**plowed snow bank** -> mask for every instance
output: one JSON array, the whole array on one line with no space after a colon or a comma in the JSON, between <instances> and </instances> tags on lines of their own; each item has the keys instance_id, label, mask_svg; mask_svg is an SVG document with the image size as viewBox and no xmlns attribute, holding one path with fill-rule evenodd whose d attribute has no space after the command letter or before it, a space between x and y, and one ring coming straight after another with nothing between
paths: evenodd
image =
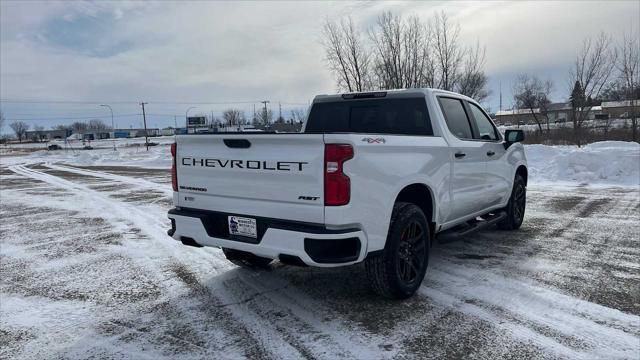
<instances>
[{"instance_id":1,"label":"plowed snow bank","mask_svg":"<svg viewBox=\"0 0 640 360\"><path fill-rule=\"evenodd\" d=\"M640 144L631 142L606 141L587 145L580 148L573 146L526 145L525 150L529 166L529 174L531 182L540 183L588 184L599 185L640 186Z\"/></svg>"}]
</instances>

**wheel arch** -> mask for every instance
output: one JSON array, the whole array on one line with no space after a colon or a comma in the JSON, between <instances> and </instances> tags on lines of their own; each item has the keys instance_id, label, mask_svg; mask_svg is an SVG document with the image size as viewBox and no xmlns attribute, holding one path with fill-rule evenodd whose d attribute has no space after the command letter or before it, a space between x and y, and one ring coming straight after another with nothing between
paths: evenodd
<instances>
[{"instance_id":1,"label":"wheel arch","mask_svg":"<svg viewBox=\"0 0 640 360\"><path fill-rule=\"evenodd\" d=\"M395 199L394 204L398 202L406 202L414 204L420 208L428 219L432 242L435 235L436 225L436 209L435 198L432 189L427 185L423 183L413 183L405 186L400 190Z\"/></svg>"}]
</instances>

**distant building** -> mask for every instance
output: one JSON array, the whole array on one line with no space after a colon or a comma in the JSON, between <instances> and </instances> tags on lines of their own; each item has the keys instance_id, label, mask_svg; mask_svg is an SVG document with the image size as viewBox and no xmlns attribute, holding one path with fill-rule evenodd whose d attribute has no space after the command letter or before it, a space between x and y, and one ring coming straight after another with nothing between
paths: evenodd
<instances>
[{"instance_id":1,"label":"distant building","mask_svg":"<svg viewBox=\"0 0 640 360\"><path fill-rule=\"evenodd\" d=\"M590 111L587 120L615 118L629 118L634 111L631 101L602 102L600 106L593 106ZM497 112L495 118L497 124L502 125L535 124L534 114L538 117L539 121L546 122L546 118L541 114L540 109L535 108L533 112L529 109L525 109L505 110ZM563 103L553 103L549 105L547 112L550 123L562 123L571 121L572 106L568 101ZM638 113L638 108L640 104L640 100L636 100L635 112Z\"/></svg>"},{"instance_id":2,"label":"distant building","mask_svg":"<svg viewBox=\"0 0 640 360\"><path fill-rule=\"evenodd\" d=\"M508 126L522 124L535 124L534 113L539 119L541 116L539 109L533 109L533 114L530 109L516 109L512 110L501 110L495 113L495 118L497 125L503 125Z\"/></svg>"},{"instance_id":3,"label":"distant building","mask_svg":"<svg viewBox=\"0 0 640 360\"><path fill-rule=\"evenodd\" d=\"M640 99L632 100L619 101L603 102L602 103L603 112L607 113L612 118L631 118L635 111L636 116L639 116L640 108Z\"/></svg>"},{"instance_id":4,"label":"distant building","mask_svg":"<svg viewBox=\"0 0 640 360\"><path fill-rule=\"evenodd\" d=\"M66 138L71 135L72 131L64 129L62 130L47 130L37 131L33 130L31 131L27 131L25 137L27 140L36 141L48 141L56 139L60 139L61 140Z\"/></svg>"},{"instance_id":5,"label":"distant building","mask_svg":"<svg viewBox=\"0 0 640 360\"><path fill-rule=\"evenodd\" d=\"M145 129L101 129L99 130L86 130L79 133L75 133L71 130L48 130L36 131L34 130L26 132L26 139L34 141L39 141L44 142L57 139L62 140L87 140L91 141L104 139L119 138L124 138L145 137ZM150 128L146 130L150 137L162 135L162 132L156 128Z\"/></svg>"}]
</instances>

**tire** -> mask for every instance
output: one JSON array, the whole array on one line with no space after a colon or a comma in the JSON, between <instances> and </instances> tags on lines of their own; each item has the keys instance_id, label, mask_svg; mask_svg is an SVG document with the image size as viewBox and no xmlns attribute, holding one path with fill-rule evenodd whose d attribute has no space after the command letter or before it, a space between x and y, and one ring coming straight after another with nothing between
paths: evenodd
<instances>
[{"instance_id":1,"label":"tire","mask_svg":"<svg viewBox=\"0 0 640 360\"><path fill-rule=\"evenodd\" d=\"M234 264L241 267L256 269L263 268L267 268L273 260L269 258L262 257L249 253L241 251L231 249L227 249L223 248L223 252L228 260Z\"/></svg>"},{"instance_id":2,"label":"tire","mask_svg":"<svg viewBox=\"0 0 640 360\"><path fill-rule=\"evenodd\" d=\"M524 179L520 174L516 174L512 191L508 204L502 211L505 211L507 216L504 220L497 223L498 228L504 230L514 230L520 228L524 218L526 206L526 187Z\"/></svg>"},{"instance_id":3,"label":"tire","mask_svg":"<svg viewBox=\"0 0 640 360\"><path fill-rule=\"evenodd\" d=\"M367 275L374 291L385 297L395 299L404 299L413 295L422 283L427 269L429 256L430 232L426 217L419 207L410 203L399 202L394 205L389 230L384 250L380 254L368 256L365 261L365 267Z\"/></svg>"}]
</instances>

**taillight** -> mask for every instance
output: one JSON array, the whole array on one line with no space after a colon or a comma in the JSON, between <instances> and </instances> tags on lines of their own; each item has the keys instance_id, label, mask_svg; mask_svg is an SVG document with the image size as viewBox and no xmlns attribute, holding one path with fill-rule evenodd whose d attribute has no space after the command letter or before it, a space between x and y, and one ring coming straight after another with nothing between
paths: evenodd
<instances>
[{"instance_id":1,"label":"taillight","mask_svg":"<svg viewBox=\"0 0 640 360\"><path fill-rule=\"evenodd\" d=\"M178 191L177 173L176 162L177 144L172 142L171 146L172 164L171 172L172 182L173 191L176 192Z\"/></svg>"},{"instance_id":2,"label":"taillight","mask_svg":"<svg viewBox=\"0 0 640 360\"><path fill-rule=\"evenodd\" d=\"M324 200L325 206L337 206L349 204L350 199L350 180L348 176L343 173L343 163L353 157L353 149L351 145L345 144L325 144L325 151L324 174Z\"/></svg>"}]
</instances>

